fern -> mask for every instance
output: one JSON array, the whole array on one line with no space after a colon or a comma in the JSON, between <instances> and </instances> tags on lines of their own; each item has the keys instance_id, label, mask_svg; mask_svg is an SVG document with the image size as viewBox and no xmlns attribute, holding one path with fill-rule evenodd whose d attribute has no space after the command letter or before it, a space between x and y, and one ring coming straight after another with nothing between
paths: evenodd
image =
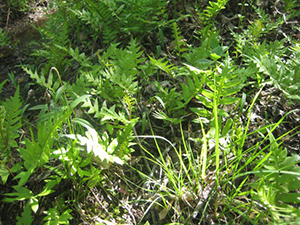
<instances>
[{"instance_id":1,"label":"fern","mask_svg":"<svg viewBox=\"0 0 300 225\"><path fill-rule=\"evenodd\" d=\"M164 61L164 59L159 59L157 60L149 56L148 56L150 60L150 63L155 66L162 70L168 74L172 76L170 77L175 77L175 71L176 67L174 65L170 64L169 63L168 61Z\"/></svg>"},{"instance_id":2,"label":"fern","mask_svg":"<svg viewBox=\"0 0 300 225\"><path fill-rule=\"evenodd\" d=\"M31 140L25 137L25 147L20 148L19 150L24 161L24 166L27 171L23 171L18 174L14 179L20 179L17 185L21 186L25 184L28 180L30 176L35 170L36 168L40 168L44 165L49 162L50 156L54 150L53 147L55 142L59 137L59 130L62 126L62 123L66 121L71 114L71 112L65 109L64 112L60 111L55 111L51 113L44 114L42 111L39 116L41 117L37 126L38 127L36 137L31 130Z\"/></svg>"},{"instance_id":3,"label":"fern","mask_svg":"<svg viewBox=\"0 0 300 225\"><path fill-rule=\"evenodd\" d=\"M238 33L232 32L233 37L234 36L236 43L236 49L238 53L243 54L247 52L249 45L256 46L256 45L260 45L262 37L266 36L268 35L273 36L272 30L273 32L275 29L277 34L278 32L278 28L279 28L283 25L285 21L282 17L280 17L276 20L271 19L269 15L265 13L263 9L255 7L253 7L256 13L258 18L257 18L253 21L250 22L250 26L249 24L246 30L245 28L242 33ZM286 36L285 33L284 36Z\"/></svg>"},{"instance_id":4,"label":"fern","mask_svg":"<svg viewBox=\"0 0 300 225\"><path fill-rule=\"evenodd\" d=\"M200 90L198 95L196 95L196 99L206 107L200 109L198 108L191 108L191 110L195 112L201 116L211 115L211 111L215 104L218 111L218 115L225 116L229 115L219 106L224 105L229 105L237 102L240 98L233 96L238 92L246 85L245 83L246 77L244 74L245 71L242 69L237 69L237 67L232 65L231 62L230 57L227 55L226 59L225 59L220 68L215 71L198 71L193 68L189 67L189 69L193 69L193 71L199 74L205 74L205 87L198 90Z\"/></svg>"},{"instance_id":5,"label":"fern","mask_svg":"<svg viewBox=\"0 0 300 225\"><path fill-rule=\"evenodd\" d=\"M79 50L78 46L77 48L76 46L75 50L71 48L70 48L68 53L69 53L71 57L79 63L81 68L91 68L92 66L92 65L89 58L84 54L86 53L81 53L80 55Z\"/></svg>"},{"instance_id":6,"label":"fern","mask_svg":"<svg viewBox=\"0 0 300 225\"><path fill-rule=\"evenodd\" d=\"M100 1L94 2L96 1L87 0L89 1L85 1L86 8L78 9L69 9L80 20L90 27L93 32L97 34L100 32L103 34L103 39L104 39L103 43L107 44L112 42L116 38L118 33L116 28L117 24L116 12L117 10L116 6L115 1Z\"/></svg>"},{"instance_id":7,"label":"fern","mask_svg":"<svg viewBox=\"0 0 300 225\"><path fill-rule=\"evenodd\" d=\"M45 88L55 92L55 90L57 90L60 84L60 83L59 79L54 79L53 72L53 70L50 71L48 76L47 81L45 75L39 75L37 71L34 71L34 72L30 69L24 66L22 67L25 72L30 75L30 78L36 80L37 84L41 85L41 86L45 87Z\"/></svg>"},{"instance_id":8,"label":"fern","mask_svg":"<svg viewBox=\"0 0 300 225\"><path fill-rule=\"evenodd\" d=\"M62 74L65 72L66 66L70 63L67 57L68 55L68 50L71 44L71 41L69 37L72 32L72 27L73 25L71 19L68 15L66 7L62 7L54 16L49 16L49 18L45 25L40 27L36 28L40 33L43 41L38 44L42 46L38 46L33 52L32 55L37 57L39 61L40 60L44 62L39 65L43 74L49 73L51 67L55 67Z\"/></svg>"},{"instance_id":9,"label":"fern","mask_svg":"<svg viewBox=\"0 0 300 225\"><path fill-rule=\"evenodd\" d=\"M0 148L3 155L2 156L3 158L6 154L10 156L10 152L11 148L15 147L19 147L16 141L16 139L20 137L19 130L21 128L22 124L21 125L22 112L21 108L22 104L19 93L19 87L15 92L14 96L8 99L0 105Z\"/></svg>"},{"instance_id":10,"label":"fern","mask_svg":"<svg viewBox=\"0 0 300 225\"><path fill-rule=\"evenodd\" d=\"M117 102L125 96L129 95L134 96L139 89L137 80L139 72L143 68L145 60L143 56L143 51L140 50L141 48L133 38L126 49L119 48L117 44L113 44L101 55L97 53L99 59L99 63L93 64L86 55L82 53L80 54L78 49L70 49L70 53L76 61L78 61L82 67L79 71L80 76L78 76L75 83L68 85L66 91L72 99L76 99L81 96L86 95L91 95L89 102L85 102L85 106L95 104L100 100L101 104L106 100L112 102ZM98 113L92 110L89 113L93 112Z\"/></svg>"},{"instance_id":11,"label":"fern","mask_svg":"<svg viewBox=\"0 0 300 225\"><path fill-rule=\"evenodd\" d=\"M244 55L245 60L249 66L256 69L258 73L264 78L262 78L265 82L269 78L276 88L280 89L289 98L294 99L300 101L300 89L299 70L300 60L298 60L300 55L300 49L298 44L290 48L291 52L286 51L288 50L284 45L285 41L284 39L281 41L270 42L268 45L265 41L261 44L253 46L247 46L245 49ZM292 55L291 59L285 59L288 54Z\"/></svg>"},{"instance_id":12,"label":"fern","mask_svg":"<svg viewBox=\"0 0 300 225\"><path fill-rule=\"evenodd\" d=\"M227 3L229 0L218 0L215 2L209 1L209 6L207 6L200 17L200 19L204 21L206 24L210 22L213 18L215 18L222 9L225 9L225 7Z\"/></svg>"},{"instance_id":13,"label":"fern","mask_svg":"<svg viewBox=\"0 0 300 225\"><path fill-rule=\"evenodd\" d=\"M5 80L1 83L0 84L0 94L1 94L3 90L2 90L4 86L7 81L7 79Z\"/></svg>"},{"instance_id":14,"label":"fern","mask_svg":"<svg viewBox=\"0 0 300 225\"><path fill-rule=\"evenodd\" d=\"M189 49L185 48L186 44L184 37L182 36L176 23L174 21L173 26L173 35L175 43L177 54L179 54L179 55L184 52L188 50Z\"/></svg>"},{"instance_id":15,"label":"fern","mask_svg":"<svg viewBox=\"0 0 300 225\"><path fill-rule=\"evenodd\" d=\"M128 120L125 116L125 114L121 112L118 113L114 110L116 110L116 106L115 105L109 108L107 108L107 103L105 102L104 101L100 111L100 105L99 107L98 99L95 100L94 105L91 101L89 97L84 100L84 104L81 106L84 108L88 108L87 114L94 114L95 119L96 118L100 118L102 122L104 122L108 120L113 121L117 122L115 123L121 122L125 125L126 125L130 124L130 120Z\"/></svg>"},{"instance_id":16,"label":"fern","mask_svg":"<svg viewBox=\"0 0 300 225\"><path fill-rule=\"evenodd\" d=\"M1 27L0 30L0 47L4 46L8 46L12 43L11 42L6 32L5 33ZM0 56L1 57L3 57L2 53Z\"/></svg>"},{"instance_id":17,"label":"fern","mask_svg":"<svg viewBox=\"0 0 300 225\"><path fill-rule=\"evenodd\" d=\"M88 108L88 114L94 114L94 118L100 118L101 124L106 126L102 128L107 131L103 131L101 137L100 137L94 129L88 127L88 131L86 134L86 138L78 135L68 135L69 138L78 139L82 145L87 145L88 152L93 151L95 158L96 162L100 164L102 167L107 168L109 165L109 163L117 163L122 164L121 158L123 160L128 158L128 154L130 154L133 150L130 146L132 145L131 140L132 130L139 119L132 119L130 115L126 116L122 111L116 112L116 105L111 106L109 109L104 101L100 110L99 104L96 98L94 105L91 101L90 98L86 98L82 107L84 108ZM88 138L91 141L87 141Z\"/></svg>"},{"instance_id":18,"label":"fern","mask_svg":"<svg viewBox=\"0 0 300 225\"><path fill-rule=\"evenodd\" d=\"M204 70L213 66L214 66L215 62L226 55L226 52L228 48L227 46L221 46L219 43L218 37L218 33L216 32L212 34L211 34L204 39L202 44L200 47L191 49L191 50L184 54L184 56L188 64L200 69Z\"/></svg>"},{"instance_id":19,"label":"fern","mask_svg":"<svg viewBox=\"0 0 300 225\"><path fill-rule=\"evenodd\" d=\"M270 143L270 153L263 159L260 161L266 161L263 163L258 162L258 164L262 164L264 169L259 171L256 175L260 177L260 182L253 185L257 190L256 197L258 197L261 201L268 209L276 222L282 221L283 216L286 222L287 219L294 219L299 218L300 214L300 210L297 208L292 206L291 204L300 204L300 194L297 192L300 188L300 169L298 165L300 161L300 156L295 154L288 156L288 151L278 144L277 141L271 133L269 137Z\"/></svg>"}]
</instances>

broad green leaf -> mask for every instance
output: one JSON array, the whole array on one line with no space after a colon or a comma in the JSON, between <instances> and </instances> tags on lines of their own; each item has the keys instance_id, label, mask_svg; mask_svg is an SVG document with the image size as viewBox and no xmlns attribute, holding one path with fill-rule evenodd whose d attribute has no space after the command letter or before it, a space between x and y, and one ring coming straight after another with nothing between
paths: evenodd
<instances>
[{"instance_id":1,"label":"broad green leaf","mask_svg":"<svg viewBox=\"0 0 300 225\"><path fill-rule=\"evenodd\" d=\"M197 95L195 96L198 101L199 99L200 104L201 103L208 108L212 108L211 109L213 108L213 103L206 98L200 95Z\"/></svg>"},{"instance_id":2,"label":"broad green leaf","mask_svg":"<svg viewBox=\"0 0 300 225\"><path fill-rule=\"evenodd\" d=\"M44 187L43 191L41 192L37 195L35 196L38 197L45 196L50 194L54 192L52 189L54 186L60 183L61 178L58 178L54 180L46 180L46 185Z\"/></svg>"},{"instance_id":3,"label":"broad green leaf","mask_svg":"<svg viewBox=\"0 0 300 225\"><path fill-rule=\"evenodd\" d=\"M224 136L228 135L233 123L233 121L231 118L227 120L224 127L223 126L222 132L222 136Z\"/></svg>"},{"instance_id":4,"label":"broad green leaf","mask_svg":"<svg viewBox=\"0 0 300 225\"><path fill-rule=\"evenodd\" d=\"M221 92L221 96L225 96L223 97L229 96L235 94L239 91L240 91L241 88L239 87L234 87L227 89L223 89Z\"/></svg>"},{"instance_id":5,"label":"broad green leaf","mask_svg":"<svg viewBox=\"0 0 300 225\"><path fill-rule=\"evenodd\" d=\"M222 98L219 103L219 104L228 105L232 104L238 101L239 100L241 99L237 97L224 97L226 98Z\"/></svg>"},{"instance_id":6,"label":"broad green leaf","mask_svg":"<svg viewBox=\"0 0 300 225\"><path fill-rule=\"evenodd\" d=\"M202 108L190 108L190 110L198 115L198 116L203 117L209 117L211 116L211 112L206 109Z\"/></svg>"},{"instance_id":7,"label":"broad green leaf","mask_svg":"<svg viewBox=\"0 0 300 225\"><path fill-rule=\"evenodd\" d=\"M29 203L33 212L36 213L39 207L39 202L37 198L36 197L32 197L31 199L30 197Z\"/></svg>"},{"instance_id":8,"label":"broad green leaf","mask_svg":"<svg viewBox=\"0 0 300 225\"><path fill-rule=\"evenodd\" d=\"M223 86L224 89L226 89L234 87L240 85L243 81L243 79L239 78L231 80L227 80Z\"/></svg>"},{"instance_id":9,"label":"broad green leaf","mask_svg":"<svg viewBox=\"0 0 300 225\"><path fill-rule=\"evenodd\" d=\"M189 88L186 84L181 84L182 88L183 96L184 101L187 101L193 96Z\"/></svg>"},{"instance_id":10,"label":"broad green leaf","mask_svg":"<svg viewBox=\"0 0 300 225\"><path fill-rule=\"evenodd\" d=\"M299 204L300 202L300 193L281 193L283 194L279 194L278 199L279 197L279 200L284 202L287 203Z\"/></svg>"},{"instance_id":11,"label":"broad green leaf","mask_svg":"<svg viewBox=\"0 0 300 225\"><path fill-rule=\"evenodd\" d=\"M205 90L207 89L202 89L200 92L201 94L210 99L213 99L214 93L211 91Z\"/></svg>"},{"instance_id":12,"label":"broad green leaf","mask_svg":"<svg viewBox=\"0 0 300 225\"><path fill-rule=\"evenodd\" d=\"M31 225L33 221L33 219L31 211L31 207L30 202L27 202L26 206L24 210L21 215L21 217L17 217L17 225Z\"/></svg>"},{"instance_id":13,"label":"broad green leaf","mask_svg":"<svg viewBox=\"0 0 300 225\"><path fill-rule=\"evenodd\" d=\"M226 111L222 109L218 109L218 115L224 117L228 117L229 115Z\"/></svg>"},{"instance_id":14,"label":"broad green leaf","mask_svg":"<svg viewBox=\"0 0 300 225\"><path fill-rule=\"evenodd\" d=\"M90 97L90 95L84 95L82 96L81 96L73 101L72 102L70 105L71 109L74 109L78 104L83 103L84 103L86 99Z\"/></svg>"},{"instance_id":15,"label":"broad green leaf","mask_svg":"<svg viewBox=\"0 0 300 225\"><path fill-rule=\"evenodd\" d=\"M211 55L210 55L213 60L216 61L222 57L220 56L219 55L215 53L211 53Z\"/></svg>"},{"instance_id":16,"label":"broad green leaf","mask_svg":"<svg viewBox=\"0 0 300 225\"><path fill-rule=\"evenodd\" d=\"M0 174L3 184L5 184L9 176L9 172L6 167L5 165L1 164L0 167Z\"/></svg>"},{"instance_id":17,"label":"broad green leaf","mask_svg":"<svg viewBox=\"0 0 300 225\"><path fill-rule=\"evenodd\" d=\"M161 104L163 107L164 109L165 107L165 105L162 99L158 96L154 96Z\"/></svg>"},{"instance_id":18,"label":"broad green leaf","mask_svg":"<svg viewBox=\"0 0 300 225\"><path fill-rule=\"evenodd\" d=\"M12 196L10 197L17 196L13 198L4 198L3 201L6 202L23 201L21 200L31 199L29 198L33 197L33 192L30 190L24 187L17 186L13 186L16 192L10 193L6 193L3 195L8 196Z\"/></svg>"},{"instance_id":19,"label":"broad green leaf","mask_svg":"<svg viewBox=\"0 0 300 225\"><path fill-rule=\"evenodd\" d=\"M19 186L23 186L28 180L31 175L34 171L34 170L36 167L36 165L32 165L27 171L23 171L18 174L18 175L14 177L14 180L21 178L20 179L18 183Z\"/></svg>"}]
</instances>

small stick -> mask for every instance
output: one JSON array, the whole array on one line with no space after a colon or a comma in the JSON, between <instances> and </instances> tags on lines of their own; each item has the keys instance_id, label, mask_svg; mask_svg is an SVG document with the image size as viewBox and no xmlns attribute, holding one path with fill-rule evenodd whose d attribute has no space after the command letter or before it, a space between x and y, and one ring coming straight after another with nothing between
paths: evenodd
<instances>
[{"instance_id":1,"label":"small stick","mask_svg":"<svg viewBox=\"0 0 300 225\"><path fill-rule=\"evenodd\" d=\"M8 25L10 14L10 9L9 7L8 11L6 23L5 28L6 29Z\"/></svg>"}]
</instances>

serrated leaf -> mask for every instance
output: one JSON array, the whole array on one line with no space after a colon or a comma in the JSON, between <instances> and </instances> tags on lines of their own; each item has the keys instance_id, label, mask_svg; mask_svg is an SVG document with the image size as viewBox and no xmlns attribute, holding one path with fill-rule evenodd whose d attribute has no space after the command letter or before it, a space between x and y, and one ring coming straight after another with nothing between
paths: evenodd
<instances>
[{"instance_id":1,"label":"serrated leaf","mask_svg":"<svg viewBox=\"0 0 300 225\"><path fill-rule=\"evenodd\" d=\"M31 214L31 206L29 202L28 201L24 210L21 215L21 217L17 217L17 225L31 225L33 221L33 218Z\"/></svg>"}]
</instances>

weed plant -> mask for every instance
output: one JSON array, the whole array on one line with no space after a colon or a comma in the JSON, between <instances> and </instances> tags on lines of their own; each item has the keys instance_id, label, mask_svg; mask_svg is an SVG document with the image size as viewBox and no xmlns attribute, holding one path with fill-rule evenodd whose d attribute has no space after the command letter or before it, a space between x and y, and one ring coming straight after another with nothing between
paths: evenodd
<instances>
[{"instance_id":1,"label":"weed plant","mask_svg":"<svg viewBox=\"0 0 300 225\"><path fill-rule=\"evenodd\" d=\"M6 32L2 30L4 29L0 28L0 47L7 46L10 44L10 40Z\"/></svg>"},{"instance_id":2,"label":"weed plant","mask_svg":"<svg viewBox=\"0 0 300 225\"><path fill-rule=\"evenodd\" d=\"M299 60L300 54L299 42L288 32L281 29L297 14L295 1L269 3L281 13L267 14L263 5L257 6L255 1L243 1L240 7L251 6L256 14L239 16L238 30L227 24L227 33L219 29L223 11L231 1L225 0L207 1L191 5L188 1L162 1L158 0L136 1L111 0L99 1L90 0L86 1L54 1L57 12L50 16L45 26L38 28L42 38L38 48L31 54L37 64L21 66L32 83L26 86L29 92L28 96L21 96L18 84L14 95L0 102L0 142L1 210L7 213L6 205L17 214L3 214L0 220L14 224L196 224L290 224L299 222L300 157L284 143L287 138L296 140L300 133L300 125L289 121L289 114L299 115L299 109L290 110L285 104L282 117L273 122L260 108L265 101L263 93L269 87L276 88L282 93L280 97L296 103L300 100ZM179 3L191 7L190 14L184 15L184 11L176 11L174 4ZM197 26L190 26L190 19L196 17L202 23ZM287 122L291 123L290 130L282 132L281 127ZM281 31L276 40L268 39L268 35ZM5 89L7 80L0 84L0 93ZM193 27L194 32L184 32L187 27ZM264 115L265 121L255 121ZM234 40L230 45L223 39Z\"/></svg>"}]
</instances>

